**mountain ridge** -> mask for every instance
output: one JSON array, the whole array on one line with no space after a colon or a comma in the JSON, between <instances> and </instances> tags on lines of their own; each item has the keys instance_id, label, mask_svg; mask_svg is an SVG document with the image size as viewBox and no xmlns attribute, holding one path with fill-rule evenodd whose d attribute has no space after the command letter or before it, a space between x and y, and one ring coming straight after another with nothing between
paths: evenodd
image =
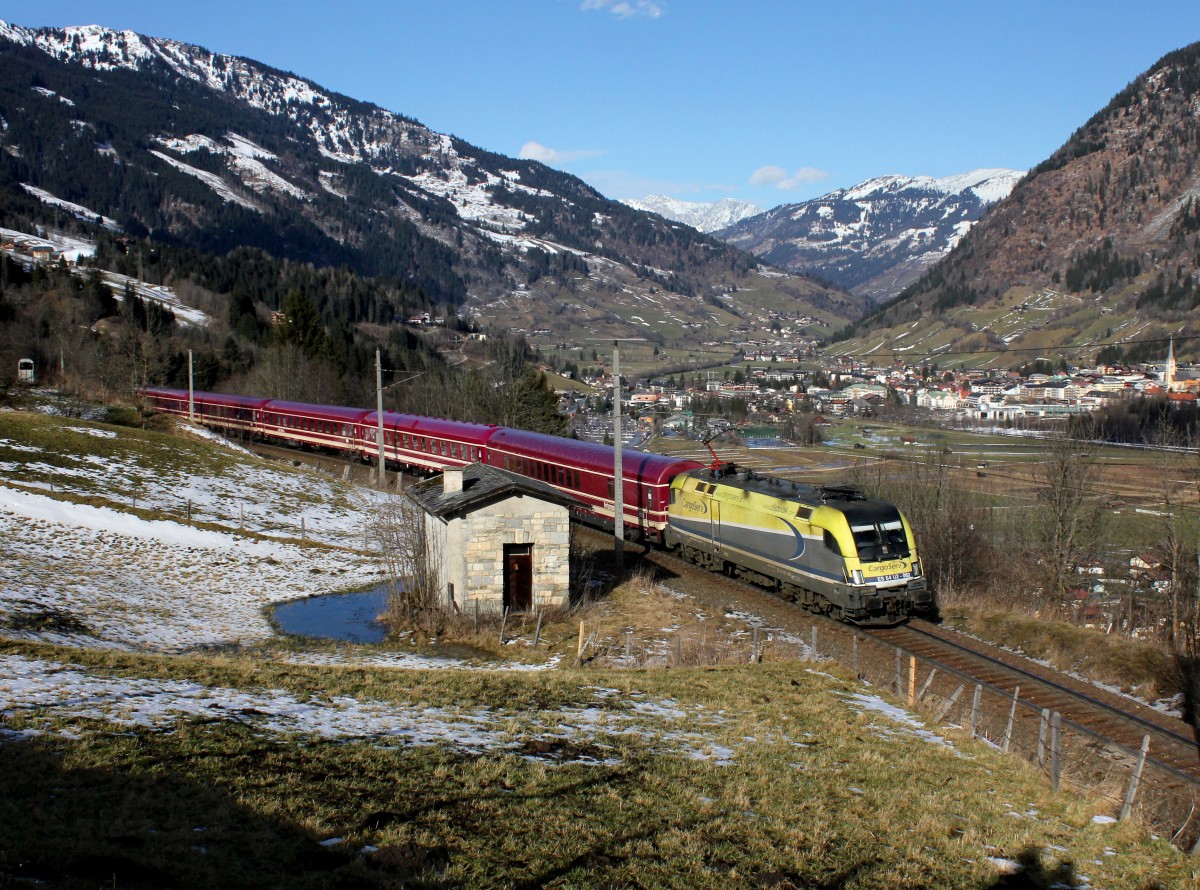
<instances>
[{"instance_id":1,"label":"mountain ridge","mask_svg":"<svg viewBox=\"0 0 1200 890\"><path fill-rule=\"evenodd\" d=\"M813 274L876 302L893 297L949 251L990 206L1008 194L1024 173L1000 168L985 168L943 178L894 174L881 176L802 202L782 205L713 233L718 237L791 272Z\"/></svg>"},{"instance_id":2,"label":"mountain ridge","mask_svg":"<svg viewBox=\"0 0 1200 890\"><path fill-rule=\"evenodd\" d=\"M649 195L641 199L622 199L622 203L639 210L652 212L671 220L689 225L704 233L709 233L731 226L744 219L762 212L761 208L750 202L726 197L714 202L689 202L663 195Z\"/></svg>"},{"instance_id":3,"label":"mountain ridge","mask_svg":"<svg viewBox=\"0 0 1200 890\"><path fill-rule=\"evenodd\" d=\"M843 323L861 313L861 301L800 277L763 275L756 259L709 237L611 201L580 180L534 161L508 158L430 129L410 118L324 89L297 75L183 43L92 26L34 30L0 22L0 102L8 127L0 135L0 180L12 189L27 184L116 220L134 237L153 237L221 253L248 244L285 259L353 267L363 274L387 276L419 286L436 302L452 304L474 319L510 322L512 299L537 297L529 315L574 320L604 337L644 332L631 307L648 301L671 304L662 314L665 336L681 336L689 325L727 327L728 317L713 318L709 301L736 291L743 302L763 298Z\"/></svg>"}]
</instances>

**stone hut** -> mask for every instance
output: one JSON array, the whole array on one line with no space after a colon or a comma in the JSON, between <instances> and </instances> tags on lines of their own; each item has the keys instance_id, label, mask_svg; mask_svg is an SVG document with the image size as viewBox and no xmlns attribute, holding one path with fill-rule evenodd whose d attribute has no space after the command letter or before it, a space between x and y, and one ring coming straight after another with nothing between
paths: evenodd
<instances>
[{"instance_id":1,"label":"stone hut","mask_svg":"<svg viewBox=\"0 0 1200 890\"><path fill-rule=\"evenodd\" d=\"M441 567L441 584L448 606L472 612L477 606L484 611L527 611L546 606L569 604L570 542L570 508L580 502L549 485L498 468L476 463L462 468L446 467L441 477L416 483L405 494L422 509L429 557Z\"/></svg>"}]
</instances>

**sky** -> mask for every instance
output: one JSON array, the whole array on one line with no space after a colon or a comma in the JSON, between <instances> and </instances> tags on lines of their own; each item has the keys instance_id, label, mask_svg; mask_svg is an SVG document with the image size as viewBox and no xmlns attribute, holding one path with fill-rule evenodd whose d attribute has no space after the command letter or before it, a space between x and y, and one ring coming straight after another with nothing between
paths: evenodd
<instances>
[{"instance_id":1,"label":"sky","mask_svg":"<svg viewBox=\"0 0 1200 890\"><path fill-rule=\"evenodd\" d=\"M885 174L948 176L984 167L1027 169L1045 159L1125 85L1167 53L1200 39L1200 4L1192 0L1015 0L994 3L878 0L838 3L789 0L397 0L341 4L275 0L183 2L156 0L41 0L36 4L0 1L0 19L27 27L97 24L192 43L220 53L244 56L305 77L324 88L382 106L495 153L536 159L583 179L612 199L661 194L687 201L748 200L764 208L808 199Z\"/></svg>"}]
</instances>

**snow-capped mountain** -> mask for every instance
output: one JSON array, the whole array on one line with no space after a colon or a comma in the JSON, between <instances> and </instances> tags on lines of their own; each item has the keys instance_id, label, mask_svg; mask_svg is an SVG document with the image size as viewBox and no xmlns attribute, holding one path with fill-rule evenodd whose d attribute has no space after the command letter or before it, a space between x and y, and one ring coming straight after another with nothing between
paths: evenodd
<instances>
[{"instance_id":1,"label":"snow-capped mountain","mask_svg":"<svg viewBox=\"0 0 1200 890\"><path fill-rule=\"evenodd\" d=\"M850 291L879 301L893 296L953 248L990 205L1006 197L1025 173L1006 169L981 169L940 179L924 176L885 175L805 202L783 205L715 232L717 236L789 271L815 274Z\"/></svg>"},{"instance_id":2,"label":"snow-capped mountain","mask_svg":"<svg viewBox=\"0 0 1200 890\"><path fill-rule=\"evenodd\" d=\"M639 210L655 213L665 218L691 226L701 232L709 233L726 228L762 212L761 208L749 202L728 198L713 202L688 202L661 195L651 195L641 199L622 199L622 203Z\"/></svg>"},{"instance_id":3,"label":"snow-capped mountain","mask_svg":"<svg viewBox=\"0 0 1200 890\"><path fill-rule=\"evenodd\" d=\"M297 75L179 42L94 26L34 29L0 23L0 187L21 198L9 208L31 219L40 212L30 189L111 220L134 238L154 237L220 254L245 245L316 266L346 266L361 274L384 277L472 315L516 327L587 326L598 336L646 335L648 304L668 334L714 324L702 298L767 291L806 310L810 296L829 317L849 318L859 311L855 299L806 280L763 275L757 259L715 239L605 198L585 183L535 161L508 158L429 129L411 118L329 91ZM387 307L366 307L372 321L393 317Z\"/></svg>"}]
</instances>

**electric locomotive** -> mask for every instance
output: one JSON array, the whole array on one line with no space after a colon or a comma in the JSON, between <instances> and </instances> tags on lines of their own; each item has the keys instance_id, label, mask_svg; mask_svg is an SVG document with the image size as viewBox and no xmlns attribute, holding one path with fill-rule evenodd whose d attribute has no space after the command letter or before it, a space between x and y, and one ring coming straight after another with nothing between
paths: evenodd
<instances>
[{"instance_id":1,"label":"electric locomotive","mask_svg":"<svg viewBox=\"0 0 1200 890\"><path fill-rule=\"evenodd\" d=\"M672 480L665 544L689 560L710 569L755 581L810 609L859 624L886 625L934 611L934 595L926 582L911 530L905 518L893 504L868 497L850 486L815 486L758 474L727 465L683 473Z\"/></svg>"}]
</instances>

